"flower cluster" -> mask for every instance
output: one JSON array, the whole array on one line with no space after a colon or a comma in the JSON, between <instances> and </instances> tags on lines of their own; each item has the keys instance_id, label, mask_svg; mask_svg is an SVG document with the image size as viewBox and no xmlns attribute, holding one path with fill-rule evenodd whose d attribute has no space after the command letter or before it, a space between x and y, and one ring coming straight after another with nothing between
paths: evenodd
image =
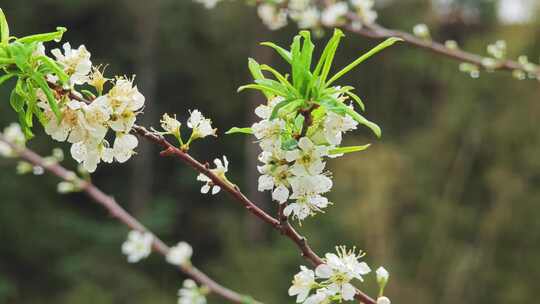
<instances>
[{"instance_id":1,"label":"flower cluster","mask_svg":"<svg viewBox=\"0 0 540 304\"><path fill-rule=\"evenodd\" d=\"M289 19L293 21L302 29L319 29L324 26L328 27L341 26L353 19L351 23L352 28L360 28L364 25L369 24L373 24L377 18L377 13L374 9L374 0L365 0L333 1L328 4L324 4L309 0L264 0L258 5L257 12L263 23L271 30L277 30L287 25ZM223 0L194 0L197 2L204 4L206 8L213 8L216 4ZM356 17L350 18L351 14Z\"/></svg>"},{"instance_id":2,"label":"flower cluster","mask_svg":"<svg viewBox=\"0 0 540 304\"><path fill-rule=\"evenodd\" d=\"M129 233L126 241L122 245L121 249L123 254L126 255L129 263L135 263L147 257L151 254L153 245L155 238L150 232L143 232L136 230L129 231ZM171 264L178 266L189 265L193 251L192 247L186 242L180 242L175 246L170 248L166 255L166 261Z\"/></svg>"},{"instance_id":3,"label":"flower cluster","mask_svg":"<svg viewBox=\"0 0 540 304\"><path fill-rule=\"evenodd\" d=\"M55 96L58 109L52 108L48 94L39 88L36 93L39 108L43 111L45 123L45 132L57 141L71 143L71 155L77 162L82 164L88 172L94 172L101 161L109 163L115 160L121 163L126 161L134 154L134 150L138 144L137 138L133 135L129 134L136 121L136 116L141 112L145 102L145 98L133 83L133 79L118 77L112 81L112 87L107 93L87 101L75 89L80 85L89 85L95 88L98 94L102 92L104 83L109 82L97 68L93 68L90 59L90 54L83 45L74 50L69 43L64 43L63 52L59 49L51 50L56 62L69 78L67 84L62 82L57 75L52 73L45 76L51 86L64 87L65 93L57 91ZM45 49L42 44L35 53L38 58L46 58ZM108 140L109 130L116 135L112 146Z\"/></svg>"},{"instance_id":4,"label":"flower cluster","mask_svg":"<svg viewBox=\"0 0 540 304\"><path fill-rule=\"evenodd\" d=\"M208 293L208 289L204 286L199 288L195 282L190 279L188 279L183 282L183 286L178 292L179 299L178 300L178 304L205 304L207 303L205 295Z\"/></svg>"},{"instance_id":5,"label":"flower cluster","mask_svg":"<svg viewBox=\"0 0 540 304\"><path fill-rule=\"evenodd\" d=\"M371 272L371 268L364 262L358 261L364 254L355 252L355 249L348 250L343 246L336 248L337 253L327 253L324 259L324 263L319 265L313 271L304 266L300 267L300 272L295 275L288 292L290 296L296 296L296 302L307 304L330 303L334 301L353 300L356 293L356 288L350 283L355 279L363 282L363 277ZM310 295L313 290L316 293Z\"/></svg>"},{"instance_id":6,"label":"flower cluster","mask_svg":"<svg viewBox=\"0 0 540 304\"><path fill-rule=\"evenodd\" d=\"M181 122L177 121L176 115L171 116L167 113L163 114L161 121L160 120L161 126L164 132L156 132L163 135L171 135L175 137L180 144L180 147L184 150L188 150L191 143L195 140L210 136L217 136L216 133L217 129L213 128L211 119L205 117L199 110L196 109L190 112L190 116L187 120L187 126L192 130L189 139L184 143L181 133Z\"/></svg>"},{"instance_id":7,"label":"flower cluster","mask_svg":"<svg viewBox=\"0 0 540 304\"><path fill-rule=\"evenodd\" d=\"M330 191L333 184L330 171L325 170L327 159L341 156L346 153L364 150L369 146L341 147L344 133L357 129L359 123L368 127L379 137L380 128L355 111L353 106L355 102L363 110L364 106L360 98L351 92L354 88L350 86L342 87L331 84L367 58L397 41L394 37L386 41L341 70L330 78L329 72L336 49L343 34L337 29L328 43L314 71L311 66L313 48L308 31L302 31L295 37L290 52L268 41L262 44L275 49L292 66L292 84L286 77L267 65L260 65L253 59L249 59L249 67L255 79L255 84L245 85L238 90L255 89L261 91L267 98L267 103L256 107L255 114L261 119L249 128L233 128L226 133L250 133L255 136L262 151L258 158L262 164L257 167L261 175L258 180L258 191L271 191L273 200L281 204L287 204L283 209L285 216L291 216L300 221L311 215L321 212L332 203L323 195ZM262 71L270 72L277 80L266 79Z\"/></svg>"},{"instance_id":8,"label":"flower cluster","mask_svg":"<svg viewBox=\"0 0 540 304\"><path fill-rule=\"evenodd\" d=\"M15 123L11 123L10 125L5 128L1 134L6 140L16 146L23 147L25 146L26 140L25 136L19 124ZM16 157L18 153L8 144L0 141L0 156L9 158Z\"/></svg>"}]
</instances>

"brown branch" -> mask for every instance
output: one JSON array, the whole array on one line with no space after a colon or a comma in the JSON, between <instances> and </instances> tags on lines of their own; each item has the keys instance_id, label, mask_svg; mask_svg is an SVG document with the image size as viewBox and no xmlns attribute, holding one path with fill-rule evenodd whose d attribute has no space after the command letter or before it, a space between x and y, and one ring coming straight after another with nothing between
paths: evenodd
<instances>
[{"instance_id":1,"label":"brown branch","mask_svg":"<svg viewBox=\"0 0 540 304\"><path fill-rule=\"evenodd\" d=\"M239 188L239 187L223 180L212 172L209 168L192 157L187 153L169 143L164 137L151 132L140 126L133 126L134 133L160 146L164 149L161 155L174 157L184 162L199 172L207 176L214 184L219 186L233 197L238 202L251 213L268 224L295 243L298 247L303 257L315 266L325 263L312 249L309 245L306 238L299 234L290 224L280 210L278 215L279 219L273 217L261 209L244 195ZM362 291L357 290L356 299L366 304L376 304L376 301Z\"/></svg>"},{"instance_id":2,"label":"brown branch","mask_svg":"<svg viewBox=\"0 0 540 304\"><path fill-rule=\"evenodd\" d=\"M89 181L82 181L81 190L85 193L98 204L105 208L112 216L131 229L151 233L154 237L153 246L154 250L164 256L167 255L170 249L167 245L124 209L110 196L106 194ZM39 155L31 150L14 145L10 142L0 133L0 141L9 145L16 151L18 157L27 161L35 166L39 166L56 176L64 180L72 182L75 175L73 172L66 169L58 163L50 164ZM242 295L223 286L213 280L194 266L190 265L188 266L179 266L180 270L185 274L202 285L207 286L211 292L224 298L234 303L245 303L249 297Z\"/></svg>"}]
</instances>

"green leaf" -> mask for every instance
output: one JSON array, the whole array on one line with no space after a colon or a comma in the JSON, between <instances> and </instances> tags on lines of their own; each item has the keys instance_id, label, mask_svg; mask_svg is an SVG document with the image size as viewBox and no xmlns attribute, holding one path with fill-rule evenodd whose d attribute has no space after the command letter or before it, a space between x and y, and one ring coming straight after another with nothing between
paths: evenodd
<instances>
[{"instance_id":1,"label":"green leaf","mask_svg":"<svg viewBox=\"0 0 540 304\"><path fill-rule=\"evenodd\" d=\"M281 115L281 110L284 110L287 114L287 112L291 112L300 107L303 105L304 101L303 99L297 99L289 100L291 99L287 99L282 101L275 105L270 116L270 120L276 119L280 113Z\"/></svg>"},{"instance_id":2,"label":"green leaf","mask_svg":"<svg viewBox=\"0 0 540 304\"><path fill-rule=\"evenodd\" d=\"M343 103L332 98L325 98L327 99L322 99L317 102L328 110L336 113L342 115L348 114L350 116L359 123L364 125L371 129L377 137L381 137L382 131L378 125L368 120L364 117Z\"/></svg>"},{"instance_id":3,"label":"green leaf","mask_svg":"<svg viewBox=\"0 0 540 304\"><path fill-rule=\"evenodd\" d=\"M282 96L287 96L291 94L290 90L284 85L277 81L270 79L257 79L259 80L255 80L255 83L262 86L269 87L278 92L280 93L276 94Z\"/></svg>"},{"instance_id":4,"label":"green leaf","mask_svg":"<svg viewBox=\"0 0 540 304\"><path fill-rule=\"evenodd\" d=\"M23 97L16 92L16 89L13 89L10 96L10 104L14 111L18 113L22 111L24 107L25 103L24 97Z\"/></svg>"},{"instance_id":5,"label":"green leaf","mask_svg":"<svg viewBox=\"0 0 540 304\"><path fill-rule=\"evenodd\" d=\"M296 132L300 133L302 131L303 127L303 126L305 119L304 115L300 114L298 114L295 119L294 122L294 127Z\"/></svg>"},{"instance_id":6,"label":"green leaf","mask_svg":"<svg viewBox=\"0 0 540 304\"><path fill-rule=\"evenodd\" d=\"M3 83L16 76L17 75L13 74L9 73L11 74L7 74L0 77L0 85L4 84Z\"/></svg>"},{"instance_id":7,"label":"green leaf","mask_svg":"<svg viewBox=\"0 0 540 304\"><path fill-rule=\"evenodd\" d=\"M267 92L267 93L271 93L275 95L282 95L283 93L270 87L256 84L250 84L239 87L236 92L240 92L246 89L251 89L258 90L264 93Z\"/></svg>"},{"instance_id":8,"label":"green leaf","mask_svg":"<svg viewBox=\"0 0 540 304\"><path fill-rule=\"evenodd\" d=\"M59 42L62 38L63 34L68 30L64 27L57 27L55 32L46 33L38 34L27 36L20 38L17 40L18 42L28 44L26 43L43 42L53 41Z\"/></svg>"},{"instance_id":9,"label":"green leaf","mask_svg":"<svg viewBox=\"0 0 540 304\"><path fill-rule=\"evenodd\" d=\"M84 95L82 96L88 100L92 100L96 99L96 96L91 91L83 89L82 91L81 89L81 93Z\"/></svg>"},{"instance_id":10,"label":"green leaf","mask_svg":"<svg viewBox=\"0 0 540 304\"><path fill-rule=\"evenodd\" d=\"M0 40L1 44L6 45L8 44L10 32L9 31L9 27L4 13L2 9L0 7Z\"/></svg>"},{"instance_id":11,"label":"green leaf","mask_svg":"<svg viewBox=\"0 0 540 304\"><path fill-rule=\"evenodd\" d=\"M281 147L283 150L290 151L295 149L298 147L298 143L294 138L290 137L286 138L283 138Z\"/></svg>"},{"instance_id":12,"label":"green leaf","mask_svg":"<svg viewBox=\"0 0 540 304\"><path fill-rule=\"evenodd\" d=\"M332 65L334 57L340 42L341 38L345 36L341 30L335 29L333 36L327 45L328 50L322 67L320 78L320 82L319 86L323 86L325 83Z\"/></svg>"},{"instance_id":13,"label":"green leaf","mask_svg":"<svg viewBox=\"0 0 540 304\"><path fill-rule=\"evenodd\" d=\"M345 91L344 93L348 95L350 97L358 104L362 111L365 111L365 106L360 97L350 91Z\"/></svg>"},{"instance_id":14,"label":"green leaf","mask_svg":"<svg viewBox=\"0 0 540 304\"><path fill-rule=\"evenodd\" d=\"M225 134L233 134L238 133L249 134L253 134L253 132L251 128L250 127L240 128L236 127L232 127L232 128L228 130Z\"/></svg>"},{"instance_id":15,"label":"green leaf","mask_svg":"<svg viewBox=\"0 0 540 304\"><path fill-rule=\"evenodd\" d=\"M328 86L341 77L347 73L359 64L366 60L375 54L381 51L399 41L404 41L400 38L392 37L386 40L375 47L348 65L333 76L325 85Z\"/></svg>"},{"instance_id":16,"label":"green leaf","mask_svg":"<svg viewBox=\"0 0 540 304\"><path fill-rule=\"evenodd\" d=\"M279 46L271 42L264 42L260 44L264 46L266 46L272 48L286 61L290 64L292 63L292 57L290 52Z\"/></svg>"},{"instance_id":17,"label":"green leaf","mask_svg":"<svg viewBox=\"0 0 540 304\"><path fill-rule=\"evenodd\" d=\"M344 154L348 153L357 152L365 150L370 147L371 144L365 144L367 145L357 146L341 147L333 149L329 151L329 154L333 155L338 154Z\"/></svg>"},{"instance_id":18,"label":"green leaf","mask_svg":"<svg viewBox=\"0 0 540 304\"><path fill-rule=\"evenodd\" d=\"M311 64L314 47L315 47L311 40L310 33L309 31L301 31L300 34L304 39L302 48L299 60L299 64L301 68L298 72L301 73L300 80L301 78L301 83L297 87L300 94L304 95L307 91L311 82L312 76L310 71L311 69Z\"/></svg>"},{"instance_id":19,"label":"green leaf","mask_svg":"<svg viewBox=\"0 0 540 304\"><path fill-rule=\"evenodd\" d=\"M292 82L294 87L299 88L300 88L303 75L301 72L302 66L301 67L300 54L300 47L301 47L300 43L301 37L300 35L296 35L293 39L293 42L291 46L292 60Z\"/></svg>"},{"instance_id":20,"label":"green leaf","mask_svg":"<svg viewBox=\"0 0 540 304\"><path fill-rule=\"evenodd\" d=\"M27 124L26 119L26 114L24 110L19 112L18 113L18 120L22 130L27 140L33 137L34 135L31 130Z\"/></svg>"},{"instance_id":21,"label":"green leaf","mask_svg":"<svg viewBox=\"0 0 540 304\"><path fill-rule=\"evenodd\" d=\"M260 67L261 70L268 71L273 74L276 79L285 86L291 91L297 95L298 93L297 91L287 79L287 78L271 67L263 64Z\"/></svg>"},{"instance_id":22,"label":"green leaf","mask_svg":"<svg viewBox=\"0 0 540 304\"><path fill-rule=\"evenodd\" d=\"M52 72L57 76L59 77L60 81L64 84L68 83L69 79L69 77L59 65L55 61L50 58L46 56L38 56L36 59L41 60L42 64L49 68L51 72Z\"/></svg>"},{"instance_id":23,"label":"green leaf","mask_svg":"<svg viewBox=\"0 0 540 304\"><path fill-rule=\"evenodd\" d=\"M62 116L59 110L57 102L52 92L52 91L46 82L43 78L42 75L36 74L32 74L31 78L35 83L45 94L52 111L55 115L59 123L61 121L62 117Z\"/></svg>"}]
</instances>

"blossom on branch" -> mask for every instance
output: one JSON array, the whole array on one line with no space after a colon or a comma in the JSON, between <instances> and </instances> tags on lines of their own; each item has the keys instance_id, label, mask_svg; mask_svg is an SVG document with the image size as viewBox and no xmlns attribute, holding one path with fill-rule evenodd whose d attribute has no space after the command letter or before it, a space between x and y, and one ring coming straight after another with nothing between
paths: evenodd
<instances>
[{"instance_id":1,"label":"blossom on branch","mask_svg":"<svg viewBox=\"0 0 540 304\"><path fill-rule=\"evenodd\" d=\"M129 232L127 240L122 244L122 253L126 255L129 263L135 263L149 256L152 251L152 246L154 238L153 235L147 232L142 232L135 230Z\"/></svg>"},{"instance_id":2,"label":"blossom on branch","mask_svg":"<svg viewBox=\"0 0 540 304\"><path fill-rule=\"evenodd\" d=\"M179 266L189 264L193 251L192 247L187 243L185 242L180 242L175 246L170 249L166 256L166 261L171 264Z\"/></svg>"},{"instance_id":3,"label":"blossom on branch","mask_svg":"<svg viewBox=\"0 0 540 304\"><path fill-rule=\"evenodd\" d=\"M228 181L225 175L228 170L229 163L227 157L223 155L223 161L217 157L214 161L216 168L209 170L214 174L227 183ZM207 176L201 173L197 176L197 180L205 183L201 188L201 193L206 194L212 189L211 193L214 195L218 193L222 188L218 185L214 184L212 180Z\"/></svg>"},{"instance_id":4,"label":"blossom on branch","mask_svg":"<svg viewBox=\"0 0 540 304\"><path fill-rule=\"evenodd\" d=\"M207 292L206 288L204 287L199 288L195 282L190 279L188 279L183 282L183 286L178 292L179 299L178 300L178 304L205 304L207 303L205 295Z\"/></svg>"},{"instance_id":5,"label":"blossom on branch","mask_svg":"<svg viewBox=\"0 0 540 304\"><path fill-rule=\"evenodd\" d=\"M19 124L15 123L11 123L8 127L5 128L1 134L5 137L6 140L13 144L17 146L24 147L26 142L25 136ZM17 155L16 151L12 147L6 143L0 141L0 155L4 157L16 157Z\"/></svg>"}]
</instances>

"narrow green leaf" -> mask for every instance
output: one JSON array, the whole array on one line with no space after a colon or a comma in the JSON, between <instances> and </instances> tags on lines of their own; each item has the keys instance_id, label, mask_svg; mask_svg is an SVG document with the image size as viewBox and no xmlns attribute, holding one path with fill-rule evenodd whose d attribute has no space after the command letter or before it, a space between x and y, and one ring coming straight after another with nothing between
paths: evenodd
<instances>
[{"instance_id":1,"label":"narrow green leaf","mask_svg":"<svg viewBox=\"0 0 540 304\"><path fill-rule=\"evenodd\" d=\"M250 127L240 128L236 127L232 127L232 128L228 130L225 134L233 134L237 133L248 134L253 134L253 132L251 128Z\"/></svg>"},{"instance_id":2,"label":"narrow green leaf","mask_svg":"<svg viewBox=\"0 0 540 304\"><path fill-rule=\"evenodd\" d=\"M348 95L350 97L358 104L362 111L365 111L365 106L360 97L350 91L345 91L344 93Z\"/></svg>"},{"instance_id":3,"label":"narrow green leaf","mask_svg":"<svg viewBox=\"0 0 540 304\"><path fill-rule=\"evenodd\" d=\"M28 43L41 42L55 41L59 42L62 38L63 34L68 30L64 27L57 27L55 32L46 33L31 35L20 38L17 40L18 42L28 44Z\"/></svg>"},{"instance_id":4,"label":"narrow green leaf","mask_svg":"<svg viewBox=\"0 0 540 304\"><path fill-rule=\"evenodd\" d=\"M333 149L329 151L329 154L333 155L338 154L344 154L348 153L357 152L365 150L370 147L371 144L365 144L367 145L357 146L341 147Z\"/></svg>"},{"instance_id":5,"label":"narrow green leaf","mask_svg":"<svg viewBox=\"0 0 540 304\"><path fill-rule=\"evenodd\" d=\"M284 85L291 91L297 92L296 90L292 85L287 79L287 78L271 67L267 65L264 64L260 66L261 71L262 70L267 71L273 74L276 79L278 79L278 81Z\"/></svg>"},{"instance_id":6,"label":"narrow green leaf","mask_svg":"<svg viewBox=\"0 0 540 304\"><path fill-rule=\"evenodd\" d=\"M303 77L303 73L301 73L301 69L303 68L301 64L300 52L301 44L300 46L301 40L301 35L297 35L293 38L293 42L291 46L292 60L292 80L293 86L297 87L295 88L300 88Z\"/></svg>"},{"instance_id":7,"label":"narrow green leaf","mask_svg":"<svg viewBox=\"0 0 540 304\"><path fill-rule=\"evenodd\" d=\"M284 100L275 105L270 116L271 121L272 120L275 119L278 115L279 110L283 107L287 105L289 103L293 101L291 100Z\"/></svg>"},{"instance_id":8,"label":"narrow green leaf","mask_svg":"<svg viewBox=\"0 0 540 304\"><path fill-rule=\"evenodd\" d=\"M377 137L381 137L381 131L380 127L376 124L368 120L364 117L343 103L332 98L325 98L327 99L322 99L317 102L328 110L334 112L338 114L343 115L347 114L357 121L357 122L366 126L372 130Z\"/></svg>"},{"instance_id":9,"label":"narrow green leaf","mask_svg":"<svg viewBox=\"0 0 540 304\"><path fill-rule=\"evenodd\" d=\"M13 74L9 73L11 74L5 74L7 75L0 76L0 85L4 84L3 83L16 76L17 75Z\"/></svg>"},{"instance_id":10,"label":"narrow green leaf","mask_svg":"<svg viewBox=\"0 0 540 304\"><path fill-rule=\"evenodd\" d=\"M264 93L264 92L268 92L273 94L276 95L280 95L283 93L270 87L265 86L256 84L249 84L239 87L236 92L240 92L246 89L251 89L258 90Z\"/></svg>"},{"instance_id":11,"label":"narrow green leaf","mask_svg":"<svg viewBox=\"0 0 540 304\"><path fill-rule=\"evenodd\" d=\"M50 58L46 56L38 56L37 59L41 60L42 64L49 68L53 73L57 75L62 83L64 84L68 83L69 79L69 77L64 71L55 61Z\"/></svg>"},{"instance_id":12,"label":"narrow green leaf","mask_svg":"<svg viewBox=\"0 0 540 304\"><path fill-rule=\"evenodd\" d=\"M8 24L4 13L2 9L0 7L0 40L1 44L6 45L8 44L9 38L10 33Z\"/></svg>"},{"instance_id":13,"label":"narrow green leaf","mask_svg":"<svg viewBox=\"0 0 540 304\"><path fill-rule=\"evenodd\" d=\"M372 56L390 46L399 41L404 41L400 38L392 37L386 40L370 50L348 65L333 76L325 85L328 86L341 77L347 73L359 64L366 60Z\"/></svg>"},{"instance_id":14,"label":"narrow green leaf","mask_svg":"<svg viewBox=\"0 0 540 304\"><path fill-rule=\"evenodd\" d=\"M33 74L31 78L35 83L45 94L52 111L55 115L58 121L60 122L62 118L62 116L59 110L57 102L51 90L46 82L43 78L42 75L37 74Z\"/></svg>"},{"instance_id":15,"label":"narrow green leaf","mask_svg":"<svg viewBox=\"0 0 540 304\"><path fill-rule=\"evenodd\" d=\"M259 80L255 80L255 83L259 85L263 85L264 86L269 87L281 93L277 94L281 96L286 96L290 95L290 91L286 86L279 82L271 79L257 79Z\"/></svg>"},{"instance_id":16,"label":"narrow green leaf","mask_svg":"<svg viewBox=\"0 0 540 304\"><path fill-rule=\"evenodd\" d=\"M10 104L14 111L18 113L22 111L24 107L25 102L23 97L18 94L15 89L13 90L12 91L10 97Z\"/></svg>"},{"instance_id":17,"label":"narrow green leaf","mask_svg":"<svg viewBox=\"0 0 540 304\"><path fill-rule=\"evenodd\" d=\"M271 42L264 42L260 44L264 46L266 46L272 48L286 61L290 64L292 63L292 57L290 52L279 46Z\"/></svg>"},{"instance_id":18,"label":"narrow green leaf","mask_svg":"<svg viewBox=\"0 0 540 304\"><path fill-rule=\"evenodd\" d=\"M29 127L26 122L26 114L24 110L19 112L18 113L18 120L22 130L26 138L27 139L31 139L34 135Z\"/></svg>"},{"instance_id":19,"label":"narrow green leaf","mask_svg":"<svg viewBox=\"0 0 540 304\"><path fill-rule=\"evenodd\" d=\"M345 36L341 30L337 29L335 29L334 34L332 38L329 42L329 47L328 52L326 55L324 63L322 67L320 78L320 82L319 86L322 87L325 83L331 68L335 54L339 45L341 38Z\"/></svg>"}]
</instances>

